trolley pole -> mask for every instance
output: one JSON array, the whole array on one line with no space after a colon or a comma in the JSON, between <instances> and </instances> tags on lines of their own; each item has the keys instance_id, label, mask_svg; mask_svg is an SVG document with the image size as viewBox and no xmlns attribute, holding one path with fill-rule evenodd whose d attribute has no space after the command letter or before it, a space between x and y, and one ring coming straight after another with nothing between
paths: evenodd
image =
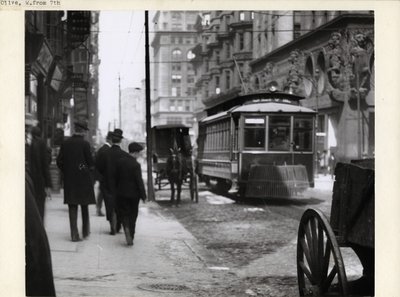
<instances>
[{"instance_id":1,"label":"trolley pole","mask_svg":"<svg viewBox=\"0 0 400 297\"><path fill-rule=\"evenodd\" d=\"M154 189L153 185L152 166L152 144L151 121L151 100L150 77L150 68L149 45L149 31L148 16L148 12L146 9L145 14L145 73L146 77L145 81L146 93L146 129L147 163L147 169L148 201L155 201Z\"/></svg>"}]
</instances>

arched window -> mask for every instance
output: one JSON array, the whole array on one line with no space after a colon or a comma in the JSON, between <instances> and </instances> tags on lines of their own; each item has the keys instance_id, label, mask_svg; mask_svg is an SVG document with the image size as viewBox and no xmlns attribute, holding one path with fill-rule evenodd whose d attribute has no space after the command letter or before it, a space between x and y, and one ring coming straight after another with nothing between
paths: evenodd
<instances>
[{"instance_id":1,"label":"arched window","mask_svg":"<svg viewBox=\"0 0 400 297\"><path fill-rule=\"evenodd\" d=\"M172 57L174 60L178 60L181 59L182 53L183 52L179 49L174 49L172 52Z\"/></svg>"}]
</instances>

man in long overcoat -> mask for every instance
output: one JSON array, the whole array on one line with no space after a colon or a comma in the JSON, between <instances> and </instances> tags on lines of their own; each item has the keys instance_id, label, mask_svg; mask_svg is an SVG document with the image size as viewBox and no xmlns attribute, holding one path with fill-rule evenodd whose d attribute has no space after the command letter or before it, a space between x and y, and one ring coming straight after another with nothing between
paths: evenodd
<instances>
[{"instance_id":1,"label":"man in long overcoat","mask_svg":"<svg viewBox=\"0 0 400 297\"><path fill-rule=\"evenodd\" d=\"M46 232L35 201L35 191L28 166L25 170L25 253L26 260L25 275L25 284L26 296L56 296L54 284L50 248Z\"/></svg>"},{"instance_id":2,"label":"man in long overcoat","mask_svg":"<svg viewBox=\"0 0 400 297\"><path fill-rule=\"evenodd\" d=\"M77 225L77 219L78 205L81 205L82 217L82 234L83 238L89 237L90 231L90 226L88 204L95 204L95 197L94 193L92 171L94 168L94 163L90 149L90 144L83 138L88 129L86 123L78 121L75 125L75 134L63 143L60 148L59 154L57 158L57 164L63 173L64 179L64 204L68 204L71 235L72 241L80 241Z\"/></svg>"},{"instance_id":3,"label":"man in long overcoat","mask_svg":"<svg viewBox=\"0 0 400 297\"><path fill-rule=\"evenodd\" d=\"M106 217L110 224L110 234L114 235L118 232L121 227L121 223L115 211L115 198L116 194L115 175L115 170L117 161L121 158L125 156L125 157L130 155L126 152L125 152L120 148L120 144L123 138L123 131L120 129L115 129L111 135L112 147L105 152L103 157L99 160L98 169L100 173L104 178L104 184L105 192L104 199L106 210Z\"/></svg>"},{"instance_id":4,"label":"man in long overcoat","mask_svg":"<svg viewBox=\"0 0 400 297\"><path fill-rule=\"evenodd\" d=\"M133 245L133 242L135 231L136 222L138 214L139 202L141 200L146 201L146 196L145 189L142 177L141 166L136 160L143 148L140 144L133 142L128 147L130 156L124 157L119 159L116 166L115 178L116 182L116 211L122 222L124 229L126 240L128 245Z\"/></svg>"},{"instance_id":5,"label":"man in long overcoat","mask_svg":"<svg viewBox=\"0 0 400 297\"><path fill-rule=\"evenodd\" d=\"M31 127L29 132L31 135L31 139L30 143L26 147L27 165L31 174L33 184L35 193L34 197L39 211L40 216L43 221L44 217L45 203L46 196L50 196L51 179L50 177L49 164L52 160L49 160L48 150L47 146L45 142L40 136L41 132L39 127Z\"/></svg>"},{"instance_id":6,"label":"man in long overcoat","mask_svg":"<svg viewBox=\"0 0 400 297\"><path fill-rule=\"evenodd\" d=\"M111 137L112 133L109 131L106 137L106 140L104 144L98 150L96 154L95 162L96 170L96 178L99 182L99 191L96 202L97 215L100 216L104 216L104 215L101 210L104 199L104 192L106 191L104 182L104 178L100 172L99 169L100 165L102 161L102 158L104 158L104 153L110 149L111 145Z\"/></svg>"}]
</instances>

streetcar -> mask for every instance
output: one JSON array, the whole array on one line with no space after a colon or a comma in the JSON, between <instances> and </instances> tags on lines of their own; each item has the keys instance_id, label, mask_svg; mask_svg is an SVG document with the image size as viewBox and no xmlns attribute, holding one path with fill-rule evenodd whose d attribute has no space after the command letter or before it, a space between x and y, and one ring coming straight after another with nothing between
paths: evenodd
<instances>
[{"instance_id":1,"label":"streetcar","mask_svg":"<svg viewBox=\"0 0 400 297\"><path fill-rule=\"evenodd\" d=\"M267 92L263 92L240 95L208 108L206 117L199 121L197 171L200 179L207 183L213 180L217 182L218 187L227 192L234 193L241 198L292 198L301 197L305 189L315 186L313 172L315 123L316 111L300 105L300 100L305 98L293 94L277 91L272 88Z\"/></svg>"}]
</instances>

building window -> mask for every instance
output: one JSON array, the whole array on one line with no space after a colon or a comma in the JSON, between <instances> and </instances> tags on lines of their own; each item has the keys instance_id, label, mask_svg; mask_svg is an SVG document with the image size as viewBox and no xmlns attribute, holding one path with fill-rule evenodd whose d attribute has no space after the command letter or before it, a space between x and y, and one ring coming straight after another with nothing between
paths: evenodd
<instances>
[{"instance_id":1,"label":"building window","mask_svg":"<svg viewBox=\"0 0 400 297\"><path fill-rule=\"evenodd\" d=\"M187 30L192 30L193 29L193 25L192 24L188 24L187 26Z\"/></svg>"},{"instance_id":2,"label":"building window","mask_svg":"<svg viewBox=\"0 0 400 297\"><path fill-rule=\"evenodd\" d=\"M177 109L177 111L183 111L183 100L178 100Z\"/></svg>"},{"instance_id":3,"label":"building window","mask_svg":"<svg viewBox=\"0 0 400 297\"><path fill-rule=\"evenodd\" d=\"M230 43L228 42L226 42L226 58L229 59L231 58L231 56Z\"/></svg>"},{"instance_id":4,"label":"building window","mask_svg":"<svg viewBox=\"0 0 400 297\"><path fill-rule=\"evenodd\" d=\"M176 95L177 97L181 97L181 89L182 88L178 87L176 89Z\"/></svg>"},{"instance_id":5,"label":"building window","mask_svg":"<svg viewBox=\"0 0 400 297\"><path fill-rule=\"evenodd\" d=\"M179 37L179 44L183 44L183 38L181 37Z\"/></svg>"},{"instance_id":6,"label":"building window","mask_svg":"<svg viewBox=\"0 0 400 297\"><path fill-rule=\"evenodd\" d=\"M220 62L220 58L219 51L215 51L216 61L217 66Z\"/></svg>"},{"instance_id":7,"label":"building window","mask_svg":"<svg viewBox=\"0 0 400 297\"><path fill-rule=\"evenodd\" d=\"M177 95L177 87L172 87L171 91L171 95L174 97L178 96Z\"/></svg>"},{"instance_id":8,"label":"building window","mask_svg":"<svg viewBox=\"0 0 400 297\"><path fill-rule=\"evenodd\" d=\"M186 101L185 104L185 111L191 111L191 102L190 101Z\"/></svg>"},{"instance_id":9,"label":"building window","mask_svg":"<svg viewBox=\"0 0 400 297\"><path fill-rule=\"evenodd\" d=\"M187 69L188 71L192 71L193 69L193 65L190 63L187 64Z\"/></svg>"},{"instance_id":10,"label":"building window","mask_svg":"<svg viewBox=\"0 0 400 297\"><path fill-rule=\"evenodd\" d=\"M239 33L239 50L243 50L244 48L244 37L243 33Z\"/></svg>"},{"instance_id":11,"label":"building window","mask_svg":"<svg viewBox=\"0 0 400 297\"><path fill-rule=\"evenodd\" d=\"M168 27L168 23L164 22L163 24L163 28L165 31Z\"/></svg>"},{"instance_id":12,"label":"building window","mask_svg":"<svg viewBox=\"0 0 400 297\"><path fill-rule=\"evenodd\" d=\"M251 13L251 19L254 20L254 19L255 14L253 10Z\"/></svg>"},{"instance_id":13,"label":"building window","mask_svg":"<svg viewBox=\"0 0 400 297\"><path fill-rule=\"evenodd\" d=\"M187 79L187 83L194 83L194 77L192 76L188 76Z\"/></svg>"},{"instance_id":14,"label":"building window","mask_svg":"<svg viewBox=\"0 0 400 297\"><path fill-rule=\"evenodd\" d=\"M182 52L180 49L176 49L174 50L173 50L172 54L172 58L175 60L177 60L181 58Z\"/></svg>"},{"instance_id":15,"label":"building window","mask_svg":"<svg viewBox=\"0 0 400 297\"><path fill-rule=\"evenodd\" d=\"M181 83L181 80L182 76L180 75L172 75L172 83Z\"/></svg>"},{"instance_id":16,"label":"building window","mask_svg":"<svg viewBox=\"0 0 400 297\"><path fill-rule=\"evenodd\" d=\"M230 72L228 71L225 72L226 82L226 89L229 90L231 88L230 83Z\"/></svg>"},{"instance_id":17,"label":"building window","mask_svg":"<svg viewBox=\"0 0 400 297\"><path fill-rule=\"evenodd\" d=\"M208 26L210 23L210 14L204 14L202 20L202 25L204 26Z\"/></svg>"},{"instance_id":18,"label":"building window","mask_svg":"<svg viewBox=\"0 0 400 297\"><path fill-rule=\"evenodd\" d=\"M176 100L171 100L170 103L169 110L171 111L175 111L176 109L175 104L176 106Z\"/></svg>"},{"instance_id":19,"label":"building window","mask_svg":"<svg viewBox=\"0 0 400 297\"><path fill-rule=\"evenodd\" d=\"M181 65L179 63L176 63L172 64L172 71L181 71Z\"/></svg>"},{"instance_id":20,"label":"building window","mask_svg":"<svg viewBox=\"0 0 400 297\"><path fill-rule=\"evenodd\" d=\"M245 13L243 12L239 12L239 19L240 21L244 21L245 19Z\"/></svg>"},{"instance_id":21,"label":"building window","mask_svg":"<svg viewBox=\"0 0 400 297\"><path fill-rule=\"evenodd\" d=\"M175 37L171 37L171 44L174 44L175 42Z\"/></svg>"},{"instance_id":22,"label":"building window","mask_svg":"<svg viewBox=\"0 0 400 297\"><path fill-rule=\"evenodd\" d=\"M301 33L301 24L297 23L295 23L294 26L294 30L293 32L294 34L293 38L296 39L300 37Z\"/></svg>"}]
</instances>

